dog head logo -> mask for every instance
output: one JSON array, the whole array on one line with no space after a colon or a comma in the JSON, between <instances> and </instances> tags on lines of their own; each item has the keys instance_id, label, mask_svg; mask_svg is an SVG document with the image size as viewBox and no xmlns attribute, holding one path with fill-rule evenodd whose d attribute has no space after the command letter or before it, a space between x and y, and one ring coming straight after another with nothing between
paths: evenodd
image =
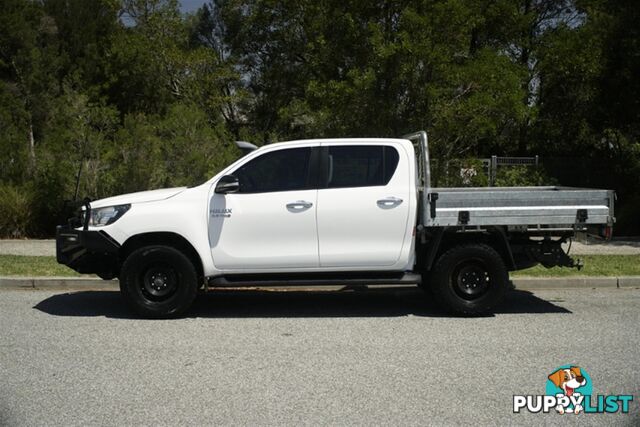
<instances>
[{"instance_id":1,"label":"dog head logo","mask_svg":"<svg viewBox=\"0 0 640 427\"><path fill-rule=\"evenodd\" d=\"M548 379L557 387L563 390L566 396L572 396L576 388L578 388L586 385L586 378L583 376L579 367L572 366L565 369L559 369L548 376Z\"/></svg>"},{"instance_id":2,"label":"dog head logo","mask_svg":"<svg viewBox=\"0 0 640 427\"><path fill-rule=\"evenodd\" d=\"M547 376L550 383L547 388L547 393L552 388L556 397L561 398L568 403L571 402L574 404L560 405L556 407L557 412L562 414L566 412L578 414L583 410L582 401L582 397L585 393L576 392L577 388L582 391L586 391L585 387L588 383L586 372L584 374L578 366L563 366Z\"/></svg>"}]
</instances>

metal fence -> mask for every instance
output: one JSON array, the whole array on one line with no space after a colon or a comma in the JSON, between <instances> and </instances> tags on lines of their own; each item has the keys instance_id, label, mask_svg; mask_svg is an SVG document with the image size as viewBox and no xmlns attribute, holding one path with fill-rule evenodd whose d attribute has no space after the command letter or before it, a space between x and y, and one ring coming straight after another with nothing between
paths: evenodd
<instances>
[{"instance_id":1,"label":"metal fence","mask_svg":"<svg viewBox=\"0 0 640 427\"><path fill-rule=\"evenodd\" d=\"M438 159L433 159L431 163L434 185L443 187L454 186L496 186L499 175L498 170L502 168L513 167L531 167L538 171L541 164L540 156L526 157L502 157L494 155L489 158L463 159L451 159L443 161ZM534 182L530 185L536 185Z\"/></svg>"},{"instance_id":2,"label":"metal fence","mask_svg":"<svg viewBox=\"0 0 640 427\"><path fill-rule=\"evenodd\" d=\"M490 187L495 185L498 167L503 166L530 166L539 167L539 156L537 155L533 157L499 157L494 155L489 158L480 159L489 179L488 184Z\"/></svg>"}]
</instances>

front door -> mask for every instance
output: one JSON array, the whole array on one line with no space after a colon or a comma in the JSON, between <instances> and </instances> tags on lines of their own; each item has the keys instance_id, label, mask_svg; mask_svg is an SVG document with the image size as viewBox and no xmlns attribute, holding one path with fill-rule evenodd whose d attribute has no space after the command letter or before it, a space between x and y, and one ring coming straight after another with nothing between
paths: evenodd
<instances>
[{"instance_id":1,"label":"front door","mask_svg":"<svg viewBox=\"0 0 640 427\"><path fill-rule=\"evenodd\" d=\"M247 162L231 173L237 177L240 183L240 191L232 194L212 194L209 211L209 237L214 264L218 269L233 272L267 271L271 269L280 272L287 270L318 267L318 245L316 221L317 194L315 161L317 148L299 147L267 152Z\"/></svg>"}]
</instances>

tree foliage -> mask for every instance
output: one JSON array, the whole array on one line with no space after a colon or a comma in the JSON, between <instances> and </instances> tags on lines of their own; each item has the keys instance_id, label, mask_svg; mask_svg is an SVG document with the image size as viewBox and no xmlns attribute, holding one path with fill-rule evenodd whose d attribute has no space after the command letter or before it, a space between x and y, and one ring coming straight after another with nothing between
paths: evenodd
<instances>
[{"instance_id":1,"label":"tree foliage","mask_svg":"<svg viewBox=\"0 0 640 427\"><path fill-rule=\"evenodd\" d=\"M102 197L123 192L203 182L238 155L230 141L243 138L260 144L303 137L396 136L422 128L429 131L432 155L442 163L498 155L540 155L553 180L562 184L606 187L618 190L620 224L624 233L639 233L640 198L635 190L640 182L640 107L638 9L630 0L436 0L342 1L212 0L190 15L181 14L177 0L0 0L0 177L4 196L0 204L29 206L29 227L15 224L13 232L3 227L1 234L50 234L65 200L78 196ZM504 179L526 182L526 171Z\"/></svg>"}]
</instances>

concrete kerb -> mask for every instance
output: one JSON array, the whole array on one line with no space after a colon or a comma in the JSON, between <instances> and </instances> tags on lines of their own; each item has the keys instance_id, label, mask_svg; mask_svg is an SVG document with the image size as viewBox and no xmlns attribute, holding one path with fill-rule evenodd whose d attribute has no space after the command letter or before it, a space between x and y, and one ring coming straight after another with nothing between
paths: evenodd
<instances>
[{"instance_id":1,"label":"concrete kerb","mask_svg":"<svg viewBox=\"0 0 640 427\"><path fill-rule=\"evenodd\" d=\"M624 277L619 277L618 280L618 287L639 288L640 286L640 276L626 276Z\"/></svg>"},{"instance_id":2,"label":"concrete kerb","mask_svg":"<svg viewBox=\"0 0 640 427\"><path fill-rule=\"evenodd\" d=\"M560 289L610 288L640 288L640 276L624 276L622 277L558 277L538 278L516 277L512 281L516 289L525 290ZM65 290L118 290L118 280L105 281L99 278L85 277L0 277L0 290L6 289ZM339 287L327 287L333 289L339 289Z\"/></svg>"},{"instance_id":3,"label":"concrete kerb","mask_svg":"<svg viewBox=\"0 0 640 427\"><path fill-rule=\"evenodd\" d=\"M50 289L77 290L103 290L118 289L118 282L114 280L107 281L97 278L73 277L0 277L0 289L25 289L46 290Z\"/></svg>"},{"instance_id":4,"label":"concrete kerb","mask_svg":"<svg viewBox=\"0 0 640 427\"><path fill-rule=\"evenodd\" d=\"M618 288L618 277L567 277L560 278L554 277L552 278L514 278L512 281L517 289L527 290L550 289L563 289L606 288Z\"/></svg>"},{"instance_id":5,"label":"concrete kerb","mask_svg":"<svg viewBox=\"0 0 640 427\"><path fill-rule=\"evenodd\" d=\"M620 277L569 277L527 278L523 277L519 278L515 278L512 280L516 288L524 290L553 289L615 288L640 288L640 276L622 276Z\"/></svg>"}]
</instances>

